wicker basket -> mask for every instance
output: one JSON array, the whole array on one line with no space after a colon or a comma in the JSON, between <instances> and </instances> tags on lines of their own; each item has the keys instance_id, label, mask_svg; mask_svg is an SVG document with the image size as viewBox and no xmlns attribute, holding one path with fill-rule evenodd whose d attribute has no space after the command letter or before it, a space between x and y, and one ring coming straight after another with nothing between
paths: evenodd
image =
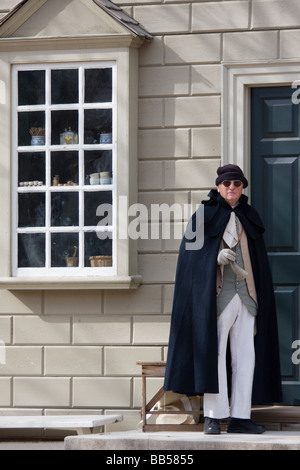
<instances>
[{"instance_id":1,"label":"wicker basket","mask_svg":"<svg viewBox=\"0 0 300 470\"><path fill-rule=\"evenodd\" d=\"M91 267L105 267L112 266L112 256L99 255L97 256L93 256L89 257L90 261Z\"/></svg>"}]
</instances>

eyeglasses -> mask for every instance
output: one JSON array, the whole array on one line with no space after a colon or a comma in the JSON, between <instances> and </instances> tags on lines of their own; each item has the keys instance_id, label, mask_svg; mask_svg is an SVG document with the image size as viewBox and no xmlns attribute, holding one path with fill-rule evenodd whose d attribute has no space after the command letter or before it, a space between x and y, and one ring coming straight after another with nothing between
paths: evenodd
<instances>
[{"instance_id":1,"label":"eyeglasses","mask_svg":"<svg viewBox=\"0 0 300 470\"><path fill-rule=\"evenodd\" d=\"M234 186L236 187L240 187L242 184L242 182L238 180L231 181L227 180L225 180L221 183L226 187L229 187L233 181Z\"/></svg>"}]
</instances>

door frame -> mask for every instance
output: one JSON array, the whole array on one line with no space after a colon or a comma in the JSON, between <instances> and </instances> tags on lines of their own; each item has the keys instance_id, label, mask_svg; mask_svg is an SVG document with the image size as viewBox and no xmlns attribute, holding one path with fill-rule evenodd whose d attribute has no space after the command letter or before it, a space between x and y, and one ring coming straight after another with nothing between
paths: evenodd
<instances>
[{"instance_id":1,"label":"door frame","mask_svg":"<svg viewBox=\"0 0 300 470\"><path fill-rule=\"evenodd\" d=\"M298 80L300 86L300 66L299 62L291 61L279 61L273 62L237 63L222 62L222 114L221 118L222 126L222 165L229 163L233 163L241 167L251 182L251 124L250 90L252 87L289 86L294 82ZM244 192L250 197L251 191L247 188Z\"/></svg>"},{"instance_id":2,"label":"door frame","mask_svg":"<svg viewBox=\"0 0 300 470\"><path fill-rule=\"evenodd\" d=\"M249 186L245 191L250 200L251 190L251 88L258 87L289 86L297 91L297 84L294 88L292 85L297 80L300 86L300 64L292 61L277 61L273 63L252 63L248 64L234 63L222 63L222 70L222 164L235 163L241 167L249 179ZM298 416L297 421L299 424L300 416L297 410ZM278 422L282 422L282 416L278 418ZM283 386L286 380L282 379Z\"/></svg>"}]
</instances>

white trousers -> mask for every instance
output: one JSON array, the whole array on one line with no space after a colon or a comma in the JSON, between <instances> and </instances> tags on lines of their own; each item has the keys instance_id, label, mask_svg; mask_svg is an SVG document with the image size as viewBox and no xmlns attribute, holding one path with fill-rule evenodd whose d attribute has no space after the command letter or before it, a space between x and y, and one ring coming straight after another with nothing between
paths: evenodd
<instances>
[{"instance_id":1,"label":"white trousers","mask_svg":"<svg viewBox=\"0 0 300 470\"><path fill-rule=\"evenodd\" d=\"M236 418L249 419L251 414L251 403L253 378L255 361L254 340L254 331L255 317L251 315L237 294L236 294L217 319L218 335L218 369L219 393L215 394L208 393L204 394L203 407L204 405L204 416L212 418L221 419L231 416ZM226 355L228 336L230 337L230 342L232 373L232 384L230 406L228 397L226 363Z\"/></svg>"}]
</instances>

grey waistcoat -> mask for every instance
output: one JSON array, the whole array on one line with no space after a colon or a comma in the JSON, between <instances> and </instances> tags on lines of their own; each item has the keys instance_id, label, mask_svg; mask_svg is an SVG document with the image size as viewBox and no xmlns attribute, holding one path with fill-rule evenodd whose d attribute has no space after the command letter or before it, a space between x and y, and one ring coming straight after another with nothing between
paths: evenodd
<instances>
[{"instance_id":1,"label":"grey waistcoat","mask_svg":"<svg viewBox=\"0 0 300 470\"><path fill-rule=\"evenodd\" d=\"M255 302L251 297L248 290L247 284L245 279L241 280L233 271L230 264L224 266L223 275L223 281L222 288L217 298L217 315L220 315L221 313L237 293L243 303L247 308L251 315L257 315L257 306ZM244 269L244 265L240 243L235 247L231 250L236 252L236 263ZM224 248L228 248L228 247L224 242Z\"/></svg>"}]
</instances>

